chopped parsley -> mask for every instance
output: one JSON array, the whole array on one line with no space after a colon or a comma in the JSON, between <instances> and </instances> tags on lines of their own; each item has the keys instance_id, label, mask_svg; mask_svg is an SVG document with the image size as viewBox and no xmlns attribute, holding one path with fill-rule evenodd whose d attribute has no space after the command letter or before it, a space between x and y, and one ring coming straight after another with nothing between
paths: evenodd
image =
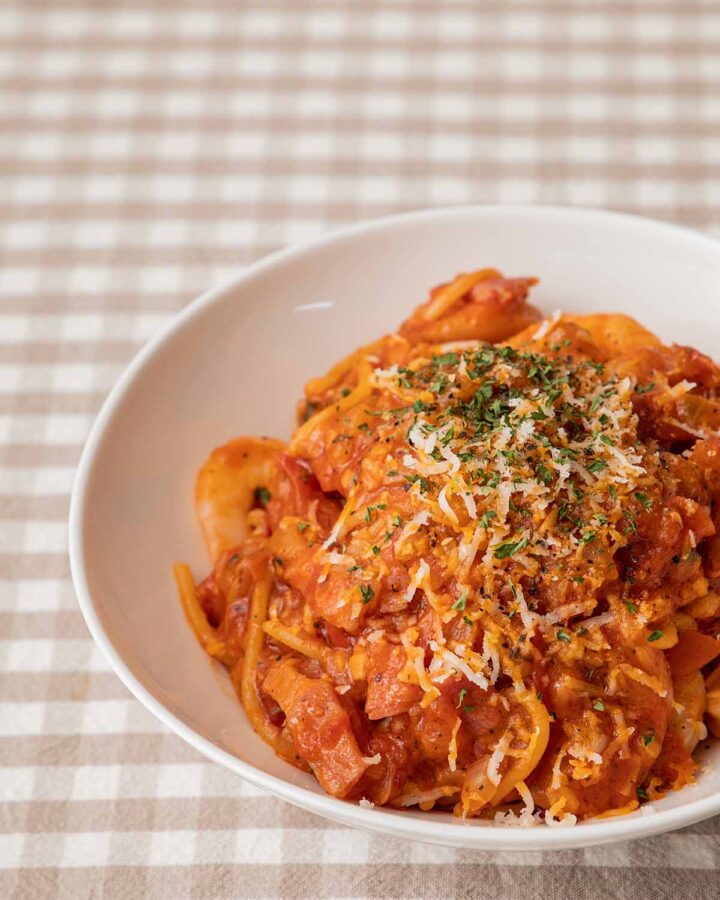
<instances>
[{"instance_id":1,"label":"chopped parsley","mask_svg":"<svg viewBox=\"0 0 720 900\"><path fill-rule=\"evenodd\" d=\"M625 516L629 523L627 527L625 528L624 533L627 536L633 534L637 534L638 532L637 524L634 516L629 511L625 511Z\"/></svg>"},{"instance_id":2,"label":"chopped parsley","mask_svg":"<svg viewBox=\"0 0 720 900\"><path fill-rule=\"evenodd\" d=\"M412 485L418 482L419 486L420 492L424 494L429 492L430 488L430 483L427 479L415 474L411 475L403 476L408 485Z\"/></svg>"},{"instance_id":3,"label":"chopped parsley","mask_svg":"<svg viewBox=\"0 0 720 900\"><path fill-rule=\"evenodd\" d=\"M646 510L650 510L653 506L653 500L647 497L647 495L642 492L635 492L634 497Z\"/></svg>"},{"instance_id":4,"label":"chopped parsley","mask_svg":"<svg viewBox=\"0 0 720 900\"><path fill-rule=\"evenodd\" d=\"M385 510L387 505L384 503L373 505L368 506L364 515L364 520L369 523L371 522L372 518L372 514L374 510Z\"/></svg>"},{"instance_id":5,"label":"chopped parsley","mask_svg":"<svg viewBox=\"0 0 720 900\"><path fill-rule=\"evenodd\" d=\"M650 642L654 642L660 639L664 636L664 632L661 630L655 630L648 636L647 640Z\"/></svg>"},{"instance_id":6,"label":"chopped parsley","mask_svg":"<svg viewBox=\"0 0 720 900\"><path fill-rule=\"evenodd\" d=\"M459 363L459 357L457 353L449 352L444 354L435 356L432 357L432 364L434 367L449 366L457 366Z\"/></svg>"},{"instance_id":7,"label":"chopped parsley","mask_svg":"<svg viewBox=\"0 0 720 900\"><path fill-rule=\"evenodd\" d=\"M601 699L597 699L592 705L592 708L598 711L605 711L606 709L605 705Z\"/></svg>"},{"instance_id":8,"label":"chopped parsley","mask_svg":"<svg viewBox=\"0 0 720 900\"><path fill-rule=\"evenodd\" d=\"M272 496L268 488L264 486L259 486L254 491L255 502L263 507L266 507Z\"/></svg>"},{"instance_id":9,"label":"chopped parsley","mask_svg":"<svg viewBox=\"0 0 720 900\"><path fill-rule=\"evenodd\" d=\"M454 439L455 435L454 428L451 426L442 436L440 439L440 443L445 447Z\"/></svg>"},{"instance_id":10,"label":"chopped parsley","mask_svg":"<svg viewBox=\"0 0 720 900\"><path fill-rule=\"evenodd\" d=\"M451 608L454 610L464 611L466 607L467 596L467 592L463 591L461 595L453 604Z\"/></svg>"},{"instance_id":11,"label":"chopped parsley","mask_svg":"<svg viewBox=\"0 0 720 900\"><path fill-rule=\"evenodd\" d=\"M551 484L553 480L553 474L551 470L543 464L539 464L536 468L536 472L541 481L547 486Z\"/></svg>"},{"instance_id":12,"label":"chopped parsley","mask_svg":"<svg viewBox=\"0 0 720 900\"><path fill-rule=\"evenodd\" d=\"M587 467L587 471L594 474L603 470L607 467L607 462L604 460L599 458L592 461Z\"/></svg>"},{"instance_id":13,"label":"chopped parsley","mask_svg":"<svg viewBox=\"0 0 720 900\"><path fill-rule=\"evenodd\" d=\"M370 585L365 584L361 584L359 587L363 605L367 604L375 597L373 589Z\"/></svg>"},{"instance_id":14,"label":"chopped parsley","mask_svg":"<svg viewBox=\"0 0 720 900\"><path fill-rule=\"evenodd\" d=\"M517 552L527 547L529 543L529 539L525 537L516 542L507 542L499 545L495 548L494 555L495 559L505 559L513 556Z\"/></svg>"}]
</instances>

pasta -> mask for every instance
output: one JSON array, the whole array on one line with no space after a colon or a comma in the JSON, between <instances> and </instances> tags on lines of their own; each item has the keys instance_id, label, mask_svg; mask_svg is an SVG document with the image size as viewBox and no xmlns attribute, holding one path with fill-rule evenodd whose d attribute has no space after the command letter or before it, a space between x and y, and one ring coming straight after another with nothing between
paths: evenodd
<instances>
[{"instance_id":1,"label":"pasta","mask_svg":"<svg viewBox=\"0 0 720 900\"><path fill-rule=\"evenodd\" d=\"M328 794L374 805L444 811L517 824L567 825L589 817L621 815L693 781L697 766L692 754L710 732L720 738L720 366L694 349L666 344L625 314L542 316L527 300L535 278L507 278L483 268L436 288L398 330L358 350L306 386L291 442L242 436L215 450L197 475L197 513L213 569L198 585L186 565L175 568L184 613L205 651L226 666L254 730L284 759L312 772Z\"/></svg>"}]
</instances>

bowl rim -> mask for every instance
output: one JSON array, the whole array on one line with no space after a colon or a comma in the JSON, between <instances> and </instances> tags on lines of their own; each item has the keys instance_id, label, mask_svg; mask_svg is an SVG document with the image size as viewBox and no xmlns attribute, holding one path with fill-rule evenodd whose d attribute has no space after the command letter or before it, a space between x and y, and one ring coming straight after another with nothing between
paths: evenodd
<instances>
[{"instance_id":1,"label":"bowl rim","mask_svg":"<svg viewBox=\"0 0 720 900\"><path fill-rule=\"evenodd\" d=\"M517 204L478 204L422 209L386 216L330 230L308 240L285 247L242 268L186 305L133 357L105 399L91 427L76 470L70 500L68 544L71 576L80 609L93 639L117 676L150 713L202 755L234 772L253 785L292 804L339 823L397 837L460 848L521 851L583 847L654 835L686 826L720 812L720 792L663 811L656 808L652 815L634 815L590 820L570 828L520 828L459 825L434 814L419 819L381 808L366 808L306 788L260 770L200 735L162 704L130 669L104 628L89 589L83 533L87 512L87 490L105 432L125 395L156 352L204 311L251 279L310 252L362 236L417 223L508 214L543 221L550 218L583 224L600 222L663 234L717 255L720 270L720 241L689 228L642 216L609 210L573 206Z\"/></svg>"}]
</instances>

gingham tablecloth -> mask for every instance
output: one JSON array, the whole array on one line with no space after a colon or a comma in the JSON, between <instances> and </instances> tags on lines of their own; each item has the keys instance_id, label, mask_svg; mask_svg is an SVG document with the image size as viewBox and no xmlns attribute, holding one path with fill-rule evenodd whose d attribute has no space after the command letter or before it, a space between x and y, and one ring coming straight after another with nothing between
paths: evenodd
<instances>
[{"instance_id":1,"label":"gingham tablecloth","mask_svg":"<svg viewBox=\"0 0 720 900\"><path fill-rule=\"evenodd\" d=\"M68 497L81 446L104 394L135 351L193 296L268 251L335 226L395 211L439 204L531 201L605 206L645 213L720 233L720 3L689 0L614 2L599 0L387 0L144 2L77 1L0 4L0 800L0 899L59 898L449 898L717 898L720 894L720 819L643 842L548 855L471 853L395 841L331 825L263 794L205 760L156 722L127 692L93 646L76 605L65 555Z\"/></svg>"}]
</instances>

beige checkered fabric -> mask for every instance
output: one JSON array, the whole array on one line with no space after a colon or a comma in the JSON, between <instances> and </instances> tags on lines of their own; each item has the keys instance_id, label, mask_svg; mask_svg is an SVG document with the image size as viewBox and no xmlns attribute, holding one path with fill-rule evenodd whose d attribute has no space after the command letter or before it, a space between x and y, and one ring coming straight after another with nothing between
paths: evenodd
<instances>
[{"instance_id":1,"label":"beige checkered fabric","mask_svg":"<svg viewBox=\"0 0 720 900\"><path fill-rule=\"evenodd\" d=\"M157 0L69 0L64 4L4 0L0 5L0 809L0 899L101 898L401 898L717 898L720 894L720 819L643 842L547 855L462 852L396 841L334 826L262 794L201 757L158 724L126 691L93 646L76 605L65 556L68 496L81 445L105 393L134 352L193 296L266 252L341 224L410 208L472 202L545 202L614 207L661 217L720 234L720 3L697 0L342 0Z\"/></svg>"}]
</instances>

